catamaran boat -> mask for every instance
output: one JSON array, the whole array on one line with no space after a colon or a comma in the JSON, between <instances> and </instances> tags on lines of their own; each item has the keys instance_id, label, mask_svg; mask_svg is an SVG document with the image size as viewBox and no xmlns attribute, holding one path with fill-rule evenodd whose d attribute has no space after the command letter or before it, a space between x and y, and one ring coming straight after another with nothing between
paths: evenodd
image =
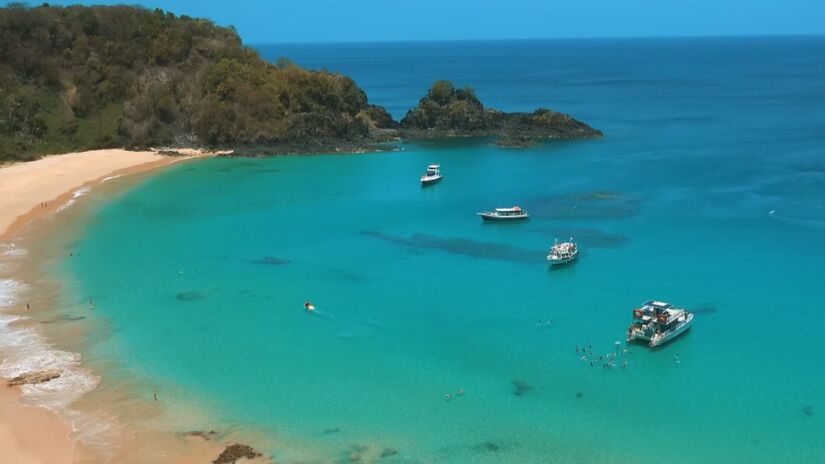
<instances>
[{"instance_id":1,"label":"catamaran boat","mask_svg":"<svg viewBox=\"0 0 825 464\"><path fill-rule=\"evenodd\" d=\"M547 257L547 260L550 261L551 265L560 265L569 263L576 259L578 253L578 249L576 244L571 237L569 242L560 243L556 240Z\"/></svg>"},{"instance_id":2,"label":"catamaran boat","mask_svg":"<svg viewBox=\"0 0 825 464\"><path fill-rule=\"evenodd\" d=\"M628 330L627 341L641 340L647 342L650 347L656 347L664 344L689 330L692 325L694 314L684 309L675 308L671 304L659 301L648 301L642 307L633 310L633 322Z\"/></svg>"},{"instance_id":3,"label":"catamaran boat","mask_svg":"<svg viewBox=\"0 0 825 464\"><path fill-rule=\"evenodd\" d=\"M529 216L527 211L518 206L514 206L510 208L497 208L493 211L489 211L477 213L480 216L486 221L503 221L527 219Z\"/></svg>"},{"instance_id":4,"label":"catamaran boat","mask_svg":"<svg viewBox=\"0 0 825 464\"><path fill-rule=\"evenodd\" d=\"M440 165L436 164L432 164L427 167L426 173L420 178L422 186L430 185L434 184L438 182L442 179L442 175L440 173Z\"/></svg>"}]
</instances>

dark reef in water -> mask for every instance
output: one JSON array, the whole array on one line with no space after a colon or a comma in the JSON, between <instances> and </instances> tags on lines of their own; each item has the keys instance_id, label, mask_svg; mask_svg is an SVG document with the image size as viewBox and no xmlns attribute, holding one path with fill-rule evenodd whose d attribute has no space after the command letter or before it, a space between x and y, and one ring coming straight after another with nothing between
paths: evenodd
<instances>
[{"instance_id":1,"label":"dark reef in water","mask_svg":"<svg viewBox=\"0 0 825 464\"><path fill-rule=\"evenodd\" d=\"M623 246L629 241L629 237L622 234L615 234L606 232L598 229L588 228L545 228L541 229L532 229L531 232L535 232L544 236L557 237L560 241L565 240L571 237L585 249L592 248L617 248Z\"/></svg>"},{"instance_id":2,"label":"dark reef in water","mask_svg":"<svg viewBox=\"0 0 825 464\"><path fill-rule=\"evenodd\" d=\"M287 259L280 258L273 256L265 256L259 259L250 260L248 261L252 263L273 266L278 266L291 263L291 261Z\"/></svg>"},{"instance_id":3,"label":"dark reef in water","mask_svg":"<svg viewBox=\"0 0 825 464\"><path fill-rule=\"evenodd\" d=\"M704 303L699 306L693 309L692 312L696 314L707 315L714 314L718 311L718 307L708 303Z\"/></svg>"},{"instance_id":4,"label":"dark reef in water","mask_svg":"<svg viewBox=\"0 0 825 464\"><path fill-rule=\"evenodd\" d=\"M210 441L218 436L217 432L213 430L207 431L198 430L196 431L183 432L183 436L190 437L199 438L205 441Z\"/></svg>"},{"instance_id":5,"label":"dark reef in water","mask_svg":"<svg viewBox=\"0 0 825 464\"><path fill-rule=\"evenodd\" d=\"M393 448L384 446L370 446L357 444L350 447L346 452L344 459L336 462L353 464L370 463L382 460L382 459L394 456L398 454L397 450Z\"/></svg>"},{"instance_id":6,"label":"dark reef in water","mask_svg":"<svg viewBox=\"0 0 825 464\"><path fill-rule=\"evenodd\" d=\"M632 217L637 214L640 206L640 200L618 193L605 191L595 191L582 193L545 196L532 199L529 203L529 210L534 217L545 219L558 219L575 220L590 219L594 220L621 219Z\"/></svg>"},{"instance_id":7,"label":"dark reef in water","mask_svg":"<svg viewBox=\"0 0 825 464\"><path fill-rule=\"evenodd\" d=\"M495 443L490 441L486 441L473 446L473 449L478 452L497 452L501 450L501 446Z\"/></svg>"},{"instance_id":8,"label":"dark reef in water","mask_svg":"<svg viewBox=\"0 0 825 464\"><path fill-rule=\"evenodd\" d=\"M204 299L205 295L198 291L187 291L185 292L181 292L176 295L176 299L180 301L194 301Z\"/></svg>"},{"instance_id":9,"label":"dark reef in water","mask_svg":"<svg viewBox=\"0 0 825 464\"><path fill-rule=\"evenodd\" d=\"M512 380L512 388L513 386L512 392L514 396L522 396L532 390L532 386L525 381L521 380Z\"/></svg>"},{"instance_id":10,"label":"dark reef in water","mask_svg":"<svg viewBox=\"0 0 825 464\"><path fill-rule=\"evenodd\" d=\"M54 318L42 321L41 324L48 324L60 322L74 322L86 319L86 316L73 316L68 314L64 314Z\"/></svg>"},{"instance_id":11,"label":"dark reef in water","mask_svg":"<svg viewBox=\"0 0 825 464\"><path fill-rule=\"evenodd\" d=\"M361 234L381 240L416 249L428 249L439 250L454 254L481 258L528 263L536 263L541 262L545 259L544 252L540 250L535 251L503 244L491 242L483 242L460 238L441 238L423 234L414 234L408 238L377 231L365 231Z\"/></svg>"}]
</instances>

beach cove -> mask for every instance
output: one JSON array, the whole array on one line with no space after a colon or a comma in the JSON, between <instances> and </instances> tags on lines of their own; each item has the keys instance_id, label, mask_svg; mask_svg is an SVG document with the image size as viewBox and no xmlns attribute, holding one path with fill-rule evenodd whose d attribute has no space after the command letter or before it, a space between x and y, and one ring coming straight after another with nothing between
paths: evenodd
<instances>
[{"instance_id":1,"label":"beach cove","mask_svg":"<svg viewBox=\"0 0 825 464\"><path fill-rule=\"evenodd\" d=\"M290 156L256 159L214 158L176 165L124 185L100 184L54 218L52 233L30 234L43 250L24 245L53 289L51 307L39 313L37 329L63 351L82 354L82 365L100 381L72 403L84 413L101 403L120 420L139 425L155 444L131 450L142 457L202 438L182 439L192 431L248 442L278 462L670 462L818 462L822 449L825 379L818 368L817 328L810 321L823 297L823 182L820 152L824 68L814 57L825 47L820 39L544 41L416 45L416 57L428 64L411 70L409 44L277 46L271 56L286 54L309 67L327 66L350 74L398 118L434 79L446 76L474 87L485 102L514 112L550 103L603 129L605 139L546 143L527 150L498 148L481 138L404 143L397 152L341 156ZM660 350L628 346L627 367L608 368L598 359L616 351L636 306L653 297L696 311L693 330ZM553 240L574 237L583 251L577 264L550 271L544 257ZM512 204L529 210L532 218L521 224L485 224L473 213ZM659 427L668 452L643 454L638 442ZM444 181L422 190L417 179L431 162L441 163ZM112 444L87 422L81 442ZM310 298L318 314L307 314L301 304ZM82 182L57 192L75 194ZM777 73L762 73L766 58Z\"/></svg>"}]
</instances>

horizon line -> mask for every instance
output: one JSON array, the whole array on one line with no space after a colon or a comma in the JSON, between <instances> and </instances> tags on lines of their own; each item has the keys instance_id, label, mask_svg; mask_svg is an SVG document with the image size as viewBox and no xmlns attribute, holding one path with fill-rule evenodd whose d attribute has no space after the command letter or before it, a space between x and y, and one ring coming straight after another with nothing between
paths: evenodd
<instances>
[{"instance_id":1,"label":"horizon line","mask_svg":"<svg viewBox=\"0 0 825 464\"><path fill-rule=\"evenodd\" d=\"M244 45L248 46L259 45L343 45L392 44L418 44L456 42L515 42L538 41L561 41L640 40L716 39L755 39L762 38L766 39L777 38L825 38L825 33L800 33L796 34L786 33L778 33L776 34L709 34L648 36L644 35L634 36L598 36L576 37L545 37L523 38L465 38L394 40L352 40L330 41L276 41L268 42L260 41L248 42L244 41Z\"/></svg>"}]
</instances>

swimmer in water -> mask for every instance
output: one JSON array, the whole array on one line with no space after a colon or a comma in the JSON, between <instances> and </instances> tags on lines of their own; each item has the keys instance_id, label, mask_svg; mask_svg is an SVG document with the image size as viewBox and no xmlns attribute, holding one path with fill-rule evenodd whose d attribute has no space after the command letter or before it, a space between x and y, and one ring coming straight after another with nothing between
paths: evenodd
<instances>
[{"instance_id":1,"label":"swimmer in water","mask_svg":"<svg viewBox=\"0 0 825 464\"><path fill-rule=\"evenodd\" d=\"M679 364L680 362L680 358L679 358L678 354L674 354L674 360L676 364Z\"/></svg>"},{"instance_id":2,"label":"swimmer in water","mask_svg":"<svg viewBox=\"0 0 825 464\"><path fill-rule=\"evenodd\" d=\"M452 400L454 397L454 395L449 393L445 395L445 400L448 401Z\"/></svg>"},{"instance_id":3,"label":"swimmer in water","mask_svg":"<svg viewBox=\"0 0 825 464\"><path fill-rule=\"evenodd\" d=\"M304 304L305 309L309 312L315 311L315 306L308 300L306 300Z\"/></svg>"},{"instance_id":4,"label":"swimmer in water","mask_svg":"<svg viewBox=\"0 0 825 464\"><path fill-rule=\"evenodd\" d=\"M461 388L458 388L455 394L457 396L463 395L465 392L465 390Z\"/></svg>"}]
</instances>

